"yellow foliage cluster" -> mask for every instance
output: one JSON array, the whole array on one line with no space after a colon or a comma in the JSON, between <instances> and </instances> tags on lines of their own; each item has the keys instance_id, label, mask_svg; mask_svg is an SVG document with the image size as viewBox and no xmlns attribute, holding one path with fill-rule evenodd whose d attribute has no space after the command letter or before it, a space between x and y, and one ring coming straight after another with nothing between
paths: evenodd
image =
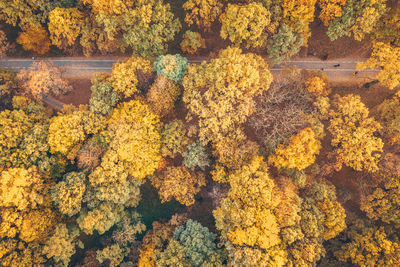
<instances>
[{"instance_id":1,"label":"yellow foliage cluster","mask_svg":"<svg viewBox=\"0 0 400 267\"><path fill-rule=\"evenodd\" d=\"M50 50L51 43L47 32L44 28L40 26L35 26L37 27L31 27L29 28L25 31L19 34L19 35L16 41L20 44L22 45L24 50L31 50L39 54L40 55L42 55L46 53Z\"/></svg>"},{"instance_id":2,"label":"yellow foliage cluster","mask_svg":"<svg viewBox=\"0 0 400 267\"><path fill-rule=\"evenodd\" d=\"M325 218L324 222L325 230L323 234L324 240L328 240L335 237L346 228L345 218L346 214L344 209L339 202L330 200L329 198L325 198L322 202L317 203L318 208L325 214Z\"/></svg>"},{"instance_id":3,"label":"yellow foliage cluster","mask_svg":"<svg viewBox=\"0 0 400 267\"><path fill-rule=\"evenodd\" d=\"M14 207L21 211L36 208L40 205L44 205L50 203L47 195L48 189L48 185L45 180L37 171L36 167L32 166L30 169L18 168L10 168L4 171L0 175L0 200L1 198L0 206L5 207Z\"/></svg>"},{"instance_id":4,"label":"yellow foliage cluster","mask_svg":"<svg viewBox=\"0 0 400 267\"><path fill-rule=\"evenodd\" d=\"M48 27L52 44L62 49L74 45L75 41L80 34L84 23L83 18L83 13L76 8L55 8L50 12L49 17L49 22Z\"/></svg>"},{"instance_id":5,"label":"yellow foliage cluster","mask_svg":"<svg viewBox=\"0 0 400 267\"><path fill-rule=\"evenodd\" d=\"M51 118L47 140L50 147L50 151L54 153L58 152L66 156L70 159L74 159L83 142L86 138L88 134L94 134L99 132L105 125L105 121L103 117L99 115L96 115L92 112L79 110L73 112L61 115Z\"/></svg>"},{"instance_id":6,"label":"yellow foliage cluster","mask_svg":"<svg viewBox=\"0 0 400 267\"><path fill-rule=\"evenodd\" d=\"M91 5L92 8L95 13L119 14L121 14L127 10L127 8L132 7L135 1L136 0L82 0L82 3Z\"/></svg>"},{"instance_id":7,"label":"yellow foliage cluster","mask_svg":"<svg viewBox=\"0 0 400 267\"><path fill-rule=\"evenodd\" d=\"M161 159L161 137L159 131L160 124L158 116L155 115L146 104L139 100L133 100L120 104L114 111L109 121L108 133L112 138L110 148L116 151L120 160L126 161L130 175L140 180L151 174L156 170Z\"/></svg>"},{"instance_id":8,"label":"yellow foliage cluster","mask_svg":"<svg viewBox=\"0 0 400 267\"><path fill-rule=\"evenodd\" d=\"M235 45L240 45L243 43L247 48L252 47L261 47L265 45L266 37L265 28L270 24L270 12L260 3L251 3L246 5L237 5L229 4L225 11L220 18L222 25L220 34L223 39L228 39Z\"/></svg>"},{"instance_id":9,"label":"yellow foliage cluster","mask_svg":"<svg viewBox=\"0 0 400 267\"><path fill-rule=\"evenodd\" d=\"M334 102L334 109L330 113L331 118L328 130L332 133L333 137L331 142L332 146L337 147L338 158L340 162L344 163L348 166L358 171L365 170L372 172L378 171L378 163L383 146L383 141L379 138L374 136L375 132L381 129L381 125L372 118L368 117L369 113L368 109L361 101L359 96L350 94L342 97L337 96Z\"/></svg>"},{"instance_id":10,"label":"yellow foliage cluster","mask_svg":"<svg viewBox=\"0 0 400 267\"><path fill-rule=\"evenodd\" d=\"M311 34L310 30L309 25L314 19L315 5L317 0L281 0L281 6L283 10L282 15L283 21L293 28L296 32L304 35L304 44L307 45L307 41Z\"/></svg>"},{"instance_id":11,"label":"yellow foliage cluster","mask_svg":"<svg viewBox=\"0 0 400 267\"><path fill-rule=\"evenodd\" d=\"M374 116L381 124L383 126L381 130L385 137L390 139L391 144L400 144L400 91L391 99L386 99L379 105L374 109Z\"/></svg>"},{"instance_id":12,"label":"yellow foliage cluster","mask_svg":"<svg viewBox=\"0 0 400 267\"><path fill-rule=\"evenodd\" d=\"M211 59L210 63L203 63L200 65L189 65L186 75L183 79L184 92L183 96L183 100L186 104L188 109L188 120L194 116L198 117L200 129L199 137L204 144L210 141L217 142L246 120L246 118L254 112L254 104L253 97L268 89L273 79L266 62L260 57L254 54L243 54L239 48L234 48L230 47L221 51L217 59Z\"/></svg>"},{"instance_id":13,"label":"yellow foliage cluster","mask_svg":"<svg viewBox=\"0 0 400 267\"><path fill-rule=\"evenodd\" d=\"M227 198L223 199L220 205L213 213L216 220L216 226L233 244L241 246L257 246L266 250L276 245L280 244L279 229L276 218L272 210L277 204L272 195L274 183L269 177L268 172L268 168L262 157L256 156L251 162L229 176L229 180L231 187Z\"/></svg>"},{"instance_id":14,"label":"yellow foliage cluster","mask_svg":"<svg viewBox=\"0 0 400 267\"><path fill-rule=\"evenodd\" d=\"M390 44L386 44L381 42L376 42L373 46L373 51L369 59L365 62L360 62L356 65L358 70L368 69L381 69L378 74L377 78L382 84L390 89L394 89L400 82L400 48L391 46Z\"/></svg>"},{"instance_id":15,"label":"yellow foliage cluster","mask_svg":"<svg viewBox=\"0 0 400 267\"><path fill-rule=\"evenodd\" d=\"M187 0L183 5L183 7L186 12L185 22L186 22L188 26L195 24L200 28L204 28L205 30L209 30L212 24L219 16L222 12L223 4L221 0Z\"/></svg>"},{"instance_id":16,"label":"yellow foliage cluster","mask_svg":"<svg viewBox=\"0 0 400 267\"><path fill-rule=\"evenodd\" d=\"M159 175L152 178L152 183L155 188L158 189L160 197L162 203L172 200L173 197L179 202L187 206L193 205L195 201L194 197L206 183L204 175L200 173L191 173L184 165L179 167L169 167L163 172Z\"/></svg>"},{"instance_id":17,"label":"yellow foliage cluster","mask_svg":"<svg viewBox=\"0 0 400 267\"><path fill-rule=\"evenodd\" d=\"M125 97L130 97L139 92L138 87L138 73L140 72L143 74L149 74L153 71L151 62L143 58L139 57L132 57L125 62L123 62L114 64L112 69L111 76L109 80L114 90L115 91L121 94Z\"/></svg>"},{"instance_id":18,"label":"yellow foliage cluster","mask_svg":"<svg viewBox=\"0 0 400 267\"><path fill-rule=\"evenodd\" d=\"M155 265L154 259L153 261L151 257L154 254L155 246L153 243L149 243L149 244L144 245L142 249L140 249L140 253L138 263L138 267L154 267Z\"/></svg>"},{"instance_id":19,"label":"yellow foliage cluster","mask_svg":"<svg viewBox=\"0 0 400 267\"><path fill-rule=\"evenodd\" d=\"M310 128L305 128L296 135L291 137L287 146L281 145L275 150L275 154L270 156L268 159L269 164L273 164L278 168L295 168L299 170L302 170L312 164L315 160L317 155L321 149L321 145L320 140L316 139L314 131Z\"/></svg>"},{"instance_id":20,"label":"yellow foliage cluster","mask_svg":"<svg viewBox=\"0 0 400 267\"><path fill-rule=\"evenodd\" d=\"M318 97L319 96L325 96L329 95L330 91L327 87L327 86L324 80L321 78L317 76L315 76L310 78L305 82L305 83L307 91L312 94Z\"/></svg>"},{"instance_id":21,"label":"yellow foliage cluster","mask_svg":"<svg viewBox=\"0 0 400 267\"><path fill-rule=\"evenodd\" d=\"M338 17L342 17L342 9L345 4L346 4L346 0L318 0L318 4L321 9L321 11L319 17L325 26L328 26L330 21Z\"/></svg>"}]
</instances>

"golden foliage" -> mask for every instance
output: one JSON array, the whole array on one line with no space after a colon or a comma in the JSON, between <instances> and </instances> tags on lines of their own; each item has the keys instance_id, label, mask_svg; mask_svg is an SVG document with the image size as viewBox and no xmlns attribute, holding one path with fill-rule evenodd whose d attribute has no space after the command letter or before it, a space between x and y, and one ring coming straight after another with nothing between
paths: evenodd
<instances>
[{"instance_id":1,"label":"golden foliage","mask_svg":"<svg viewBox=\"0 0 400 267\"><path fill-rule=\"evenodd\" d=\"M330 91L327 87L327 86L324 80L321 78L317 76L313 76L315 77L310 77L305 83L307 91L312 94L318 97L319 96L325 96L329 95Z\"/></svg>"},{"instance_id":2,"label":"golden foliage","mask_svg":"<svg viewBox=\"0 0 400 267\"><path fill-rule=\"evenodd\" d=\"M260 3L252 3L245 5L235 5L229 4L225 11L220 18L222 25L220 35L223 39L228 39L235 45L240 45L243 43L247 48L254 47L261 47L265 45L267 36L265 30L265 28L270 24L270 12Z\"/></svg>"},{"instance_id":3,"label":"golden foliage","mask_svg":"<svg viewBox=\"0 0 400 267\"><path fill-rule=\"evenodd\" d=\"M162 203L172 200L173 197L179 202L187 206L193 205L195 201L194 197L206 183L203 173L192 173L185 167L181 166L179 167L169 167L159 175L152 178L152 183L154 187L158 190L160 197Z\"/></svg>"},{"instance_id":4,"label":"golden foliage","mask_svg":"<svg viewBox=\"0 0 400 267\"><path fill-rule=\"evenodd\" d=\"M317 153L318 155L321 148L320 140L316 139L314 131L310 128L305 128L296 135L291 137L287 146L281 145L275 150L275 154L270 156L268 159L269 164L273 164L278 168L295 168L301 171L313 163L314 163Z\"/></svg>"},{"instance_id":5,"label":"golden foliage","mask_svg":"<svg viewBox=\"0 0 400 267\"><path fill-rule=\"evenodd\" d=\"M153 71L151 62L143 58L139 57L132 57L125 62L115 63L112 69L111 76L109 80L115 92L119 93L125 97L130 97L138 93L139 91L137 87L138 85L138 73L140 72L143 74L149 74Z\"/></svg>"},{"instance_id":6,"label":"golden foliage","mask_svg":"<svg viewBox=\"0 0 400 267\"><path fill-rule=\"evenodd\" d=\"M22 223L20 227L19 238L24 241L27 242L41 241L42 242L46 239L51 232L53 227L56 225L58 218L56 213L48 208L40 210L33 210L23 215Z\"/></svg>"},{"instance_id":7,"label":"golden foliage","mask_svg":"<svg viewBox=\"0 0 400 267\"><path fill-rule=\"evenodd\" d=\"M400 95L399 93L392 98L393 99L388 99L384 100L381 104L374 109L374 115L381 124L383 126L381 130L385 137L389 138L392 144L400 144Z\"/></svg>"},{"instance_id":8,"label":"golden foliage","mask_svg":"<svg viewBox=\"0 0 400 267\"><path fill-rule=\"evenodd\" d=\"M331 118L328 130L332 133L333 137L331 142L332 146L337 147L338 158L340 162L344 163L348 166L358 171L365 170L371 172L378 170L378 163L383 146L381 138L375 137L373 133L381 129L381 125L372 118L368 117L369 113L368 109L361 101L359 96L350 94L342 97L337 97L333 104L334 108L330 113Z\"/></svg>"},{"instance_id":9,"label":"golden foliage","mask_svg":"<svg viewBox=\"0 0 400 267\"><path fill-rule=\"evenodd\" d=\"M283 11L282 13L283 21L295 30L296 32L304 35L304 44L307 45L307 41L311 34L310 30L309 25L314 19L315 5L317 0L282 0L281 4Z\"/></svg>"},{"instance_id":10,"label":"golden foliage","mask_svg":"<svg viewBox=\"0 0 400 267\"><path fill-rule=\"evenodd\" d=\"M42 27L41 26L37 26L35 27L31 27L29 28L25 31L19 34L18 38L16 39L17 43L22 45L24 50L31 50L39 54L40 55L47 53L50 49L51 44L49 38L47 31Z\"/></svg>"},{"instance_id":11,"label":"golden foliage","mask_svg":"<svg viewBox=\"0 0 400 267\"><path fill-rule=\"evenodd\" d=\"M318 0L318 4L321 9L321 11L319 17L325 26L328 26L330 21L338 17L342 17L342 9L345 4L346 4L346 0Z\"/></svg>"},{"instance_id":12,"label":"golden foliage","mask_svg":"<svg viewBox=\"0 0 400 267\"><path fill-rule=\"evenodd\" d=\"M128 8L132 7L135 1L133 0L82 0L82 3L91 5L92 8L95 13L119 14L121 14L125 12Z\"/></svg>"},{"instance_id":13,"label":"golden foliage","mask_svg":"<svg viewBox=\"0 0 400 267\"><path fill-rule=\"evenodd\" d=\"M139 100L134 100L120 104L115 110L109 120L108 134L113 138L110 144L110 148L116 151L120 160L125 161L129 169L129 174L140 180L151 174L156 170L161 159L161 137L159 131L160 124L158 116L151 112L150 108L146 104Z\"/></svg>"},{"instance_id":14,"label":"golden foliage","mask_svg":"<svg viewBox=\"0 0 400 267\"><path fill-rule=\"evenodd\" d=\"M190 26L195 23L198 27L198 28L208 30L211 28L212 24L219 16L222 12L223 4L221 0L187 0L183 5L183 7L186 12L185 22Z\"/></svg>"},{"instance_id":15,"label":"golden foliage","mask_svg":"<svg viewBox=\"0 0 400 267\"><path fill-rule=\"evenodd\" d=\"M155 247L153 243L149 243L149 244L144 245L144 247L140 249L140 253L138 263L138 267L153 267L155 266L155 262L156 261L152 260L152 256L154 253L154 251Z\"/></svg>"},{"instance_id":16,"label":"golden foliage","mask_svg":"<svg viewBox=\"0 0 400 267\"><path fill-rule=\"evenodd\" d=\"M365 62L360 62L356 65L358 70L369 69L381 69L378 74L377 78L382 84L390 89L394 89L400 82L400 48L391 46L390 44L386 44L381 42L376 42L373 46L373 51L369 59Z\"/></svg>"},{"instance_id":17,"label":"golden foliage","mask_svg":"<svg viewBox=\"0 0 400 267\"><path fill-rule=\"evenodd\" d=\"M228 193L228 197L223 199L219 207L213 211L217 228L222 231L222 235L228 238L233 244L241 246L257 246L265 250L277 245L281 242L279 235L279 227L275 216L271 210L278 204L274 202L272 194L274 183L269 177L268 172L268 168L262 157L255 156L251 162L229 176L229 180L231 187Z\"/></svg>"},{"instance_id":18,"label":"golden foliage","mask_svg":"<svg viewBox=\"0 0 400 267\"><path fill-rule=\"evenodd\" d=\"M221 51L217 59L211 59L210 63L203 63L200 65L189 65L186 75L183 79L184 92L183 99L189 111L187 119L191 119L194 115L198 118L200 129L199 137L202 142L206 144L210 141L217 142L224 136L244 122L247 118L254 110L254 104L253 97L268 89L272 81L272 76L268 69L267 63L260 57L254 54L242 54L240 49L230 47Z\"/></svg>"},{"instance_id":19,"label":"golden foliage","mask_svg":"<svg viewBox=\"0 0 400 267\"><path fill-rule=\"evenodd\" d=\"M49 20L48 27L52 44L57 46L58 48L63 49L73 45L80 34L84 23L83 18L83 13L76 8L55 8L50 12L49 16Z\"/></svg>"},{"instance_id":20,"label":"golden foliage","mask_svg":"<svg viewBox=\"0 0 400 267\"><path fill-rule=\"evenodd\" d=\"M325 230L323 234L324 240L328 240L335 237L346 228L345 218L346 214L344 209L339 202L331 200L327 198L322 202L318 202L317 205L321 211L325 214L325 218L324 222Z\"/></svg>"},{"instance_id":21,"label":"golden foliage","mask_svg":"<svg viewBox=\"0 0 400 267\"><path fill-rule=\"evenodd\" d=\"M41 205L49 205L49 200L47 194L49 188L44 178L37 172L37 168L34 166L28 169L20 168L10 168L0 173L0 207L14 207L22 211L36 208Z\"/></svg>"}]
</instances>

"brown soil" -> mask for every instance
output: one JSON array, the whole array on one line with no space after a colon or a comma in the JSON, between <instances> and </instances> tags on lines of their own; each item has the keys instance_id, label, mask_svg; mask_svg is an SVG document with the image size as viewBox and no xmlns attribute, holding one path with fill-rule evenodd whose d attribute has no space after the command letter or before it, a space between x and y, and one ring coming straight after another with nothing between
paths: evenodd
<instances>
[{"instance_id":1,"label":"brown soil","mask_svg":"<svg viewBox=\"0 0 400 267\"><path fill-rule=\"evenodd\" d=\"M91 82L89 78L67 78L67 79L74 89L69 93L65 95L59 97L56 99L66 104L75 104L73 105L89 104L89 100L91 95L91 89L90 91L91 83Z\"/></svg>"},{"instance_id":2,"label":"brown soil","mask_svg":"<svg viewBox=\"0 0 400 267\"><path fill-rule=\"evenodd\" d=\"M326 33L328 29L320 21L317 17L314 22L310 24L312 34L308 42L308 47L303 47L298 56L304 57L311 56L315 56L322 59L335 59L348 57L363 58L368 57L371 52L371 41L367 38L360 42L355 40L351 37L341 37L334 41L331 41Z\"/></svg>"}]
</instances>

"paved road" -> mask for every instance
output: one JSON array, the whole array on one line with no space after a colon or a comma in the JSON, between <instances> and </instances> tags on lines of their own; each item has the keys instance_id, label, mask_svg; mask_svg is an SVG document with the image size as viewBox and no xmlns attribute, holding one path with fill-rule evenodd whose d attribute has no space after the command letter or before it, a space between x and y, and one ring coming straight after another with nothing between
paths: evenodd
<instances>
[{"instance_id":1,"label":"paved road","mask_svg":"<svg viewBox=\"0 0 400 267\"><path fill-rule=\"evenodd\" d=\"M285 66L296 66L301 69L312 70L323 70L331 81L343 82L341 81L350 82L348 81L356 82L360 81L362 82L369 81L375 78L377 71L375 70L365 70L358 72L356 76L355 74L357 62L366 60L356 58L352 59L342 60L324 61L313 58L304 58L284 62L280 64L271 67L270 69L272 73L278 73ZM90 59L84 58L78 58L65 57L61 58L42 58L36 60L47 60L51 61L58 66L63 67L65 71L63 76L72 77L90 78L95 72L110 72L113 64L124 59L124 58L109 57L95 58ZM34 60L23 58L8 58L0 60L0 67L12 68L16 70L29 68ZM197 59L189 59L189 62L194 63L199 63L203 60Z\"/></svg>"}]
</instances>

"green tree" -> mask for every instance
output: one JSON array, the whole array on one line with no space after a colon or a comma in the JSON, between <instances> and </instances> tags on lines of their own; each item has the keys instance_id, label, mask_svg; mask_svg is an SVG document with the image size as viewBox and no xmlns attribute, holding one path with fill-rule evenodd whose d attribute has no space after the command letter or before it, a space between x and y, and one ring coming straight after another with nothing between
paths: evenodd
<instances>
[{"instance_id":1,"label":"green tree","mask_svg":"<svg viewBox=\"0 0 400 267\"><path fill-rule=\"evenodd\" d=\"M174 239L178 240L185 248L187 259L188 257L195 266L200 266L210 254L214 252L216 249L215 241L216 235L210 232L208 228L204 227L199 223L190 219L187 222L185 226L181 226L176 228L174 232Z\"/></svg>"},{"instance_id":2,"label":"green tree","mask_svg":"<svg viewBox=\"0 0 400 267\"><path fill-rule=\"evenodd\" d=\"M204 171L206 167L210 165L210 162L207 154L204 147L201 144L193 143L186 147L186 149L183 154L183 158L184 158L183 164L188 168L194 170L196 166L197 167L198 167Z\"/></svg>"},{"instance_id":3,"label":"green tree","mask_svg":"<svg viewBox=\"0 0 400 267\"><path fill-rule=\"evenodd\" d=\"M175 157L176 154L181 154L185 151L185 147L189 144L189 138L186 136L187 132L181 120L175 120L165 125L161 131L161 137L162 145L161 150L163 156Z\"/></svg>"},{"instance_id":4,"label":"green tree","mask_svg":"<svg viewBox=\"0 0 400 267\"><path fill-rule=\"evenodd\" d=\"M157 75L163 75L167 77L171 80L175 82L179 82L183 77L185 73L187 65L188 62L186 58L183 57L178 54L174 55L163 55L158 57L154 63L154 68L157 72Z\"/></svg>"},{"instance_id":5,"label":"green tree","mask_svg":"<svg viewBox=\"0 0 400 267\"><path fill-rule=\"evenodd\" d=\"M89 100L89 108L92 112L99 113L103 115L107 115L111 113L113 109L116 105L119 99L117 92L114 92L110 82L107 81L107 76L104 74L96 74L92 80L91 92L91 96Z\"/></svg>"}]
</instances>

